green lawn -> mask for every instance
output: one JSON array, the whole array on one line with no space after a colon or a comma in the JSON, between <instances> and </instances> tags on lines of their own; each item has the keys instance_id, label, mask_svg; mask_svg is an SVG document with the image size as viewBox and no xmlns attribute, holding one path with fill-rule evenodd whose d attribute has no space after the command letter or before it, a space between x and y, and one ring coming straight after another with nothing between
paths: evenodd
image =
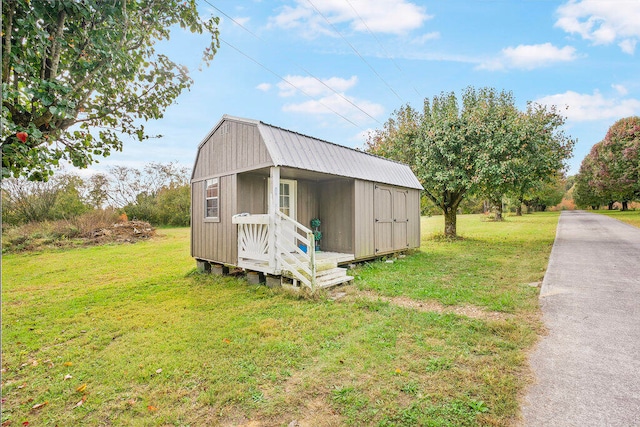
<instances>
[{"instance_id":1,"label":"green lawn","mask_svg":"<svg viewBox=\"0 0 640 427\"><path fill-rule=\"evenodd\" d=\"M592 212L596 213L603 214L619 220L637 227L640 227L640 210L625 211L613 210L600 210Z\"/></svg>"},{"instance_id":2,"label":"green lawn","mask_svg":"<svg viewBox=\"0 0 640 427\"><path fill-rule=\"evenodd\" d=\"M542 279L555 232L558 215L545 213L509 218L503 223L487 222L480 216L459 216L458 231L465 239L452 242L429 238L442 228L442 217L423 218L422 250L391 263L381 261L363 264L354 269L355 285L344 289L347 295L336 302L324 296L310 301L260 286L250 286L242 279L197 274L188 252L188 229L162 229L154 240L131 245L114 245L2 256L2 420L18 426L28 421L30 425L286 425L297 419L301 425L436 425L440 426L511 425L518 416L518 399L529 379L526 358L540 328L536 288L527 285Z\"/></svg>"}]
</instances>

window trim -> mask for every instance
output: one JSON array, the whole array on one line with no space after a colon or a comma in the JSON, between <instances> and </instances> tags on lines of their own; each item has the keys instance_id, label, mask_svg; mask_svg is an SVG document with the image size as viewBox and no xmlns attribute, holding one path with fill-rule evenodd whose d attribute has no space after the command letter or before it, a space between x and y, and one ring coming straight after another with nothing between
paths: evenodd
<instances>
[{"instance_id":1,"label":"window trim","mask_svg":"<svg viewBox=\"0 0 640 427\"><path fill-rule=\"evenodd\" d=\"M218 176L213 178L207 179L206 178L204 188L204 222L220 222L220 180ZM217 200L217 216L208 216L208 200ZM210 185L217 185L217 196L213 197L208 197L207 194Z\"/></svg>"}]
</instances>

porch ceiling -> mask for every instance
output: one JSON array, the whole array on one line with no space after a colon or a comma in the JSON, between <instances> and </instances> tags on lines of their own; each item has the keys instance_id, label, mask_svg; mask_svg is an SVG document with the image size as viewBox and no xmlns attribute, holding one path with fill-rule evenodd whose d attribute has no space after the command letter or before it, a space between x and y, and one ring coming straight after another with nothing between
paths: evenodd
<instances>
[{"instance_id":1,"label":"porch ceiling","mask_svg":"<svg viewBox=\"0 0 640 427\"><path fill-rule=\"evenodd\" d=\"M280 179L306 180L319 182L326 181L333 181L338 180L353 181L353 178L349 178L341 176L321 173L319 172L294 168L284 167L280 167ZM270 177L270 168L262 168L247 172L249 173L267 177Z\"/></svg>"}]
</instances>

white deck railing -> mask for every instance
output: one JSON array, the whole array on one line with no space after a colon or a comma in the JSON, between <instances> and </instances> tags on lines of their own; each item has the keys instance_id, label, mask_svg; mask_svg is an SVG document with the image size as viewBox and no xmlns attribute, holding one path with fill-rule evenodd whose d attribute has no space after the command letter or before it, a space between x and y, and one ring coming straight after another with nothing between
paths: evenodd
<instances>
[{"instance_id":1,"label":"white deck railing","mask_svg":"<svg viewBox=\"0 0 640 427\"><path fill-rule=\"evenodd\" d=\"M306 227L281 212L277 211L273 217L267 214L255 215L240 214L234 216L232 222L238 225L238 267L279 275L285 273L296 279L311 290L315 290L316 281L315 244L313 232Z\"/></svg>"}]
</instances>

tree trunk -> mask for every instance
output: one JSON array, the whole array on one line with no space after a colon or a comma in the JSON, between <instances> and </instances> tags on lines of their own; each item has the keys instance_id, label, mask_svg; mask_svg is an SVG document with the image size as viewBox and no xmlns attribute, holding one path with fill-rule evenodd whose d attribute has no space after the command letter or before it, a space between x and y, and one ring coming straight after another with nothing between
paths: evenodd
<instances>
[{"instance_id":1,"label":"tree trunk","mask_svg":"<svg viewBox=\"0 0 640 427\"><path fill-rule=\"evenodd\" d=\"M495 221L502 221L503 219L503 214L502 201L501 199L497 199L492 201L493 206L495 213Z\"/></svg>"},{"instance_id":2,"label":"tree trunk","mask_svg":"<svg viewBox=\"0 0 640 427\"><path fill-rule=\"evenodd\" d=\"M457 237L456 222L457 224L457 208L448 207L444 210L445 228L444 233L446 237L453 238Z\"/></svg>"},{"instance_id":3,"label":"tree trunk","mask_svg":"<svg viewBox=\"0 0 640 427\"><path fill-rule=\"evenodd\" d=\"M518 204L516 208L516 216L522 216L523 212L522 211L522 207L524 203L524 196L521 195L518 200Z\"/></svg>"},{"instance_id":4,"label":"tree trunk","mask_svg":"<svg viewBox=\"0 0 640 427\"><path fill-rule=\"evenodd\" d=\"M623 201L622 204L622 209L620 210L624 211L627 211L628 209L628 201Z\"/></svg>"},{"instance_id":5,"label":"tree trunk","mask_svg":"<svg viewBox=\"0 0 640 427\"><path fill-rule=\"evenodd\" d=\"M615 202L611 201L613 202L609 202L608 205L608 210L613 210L613 206Z\"/></svg>"}]
</instances>

